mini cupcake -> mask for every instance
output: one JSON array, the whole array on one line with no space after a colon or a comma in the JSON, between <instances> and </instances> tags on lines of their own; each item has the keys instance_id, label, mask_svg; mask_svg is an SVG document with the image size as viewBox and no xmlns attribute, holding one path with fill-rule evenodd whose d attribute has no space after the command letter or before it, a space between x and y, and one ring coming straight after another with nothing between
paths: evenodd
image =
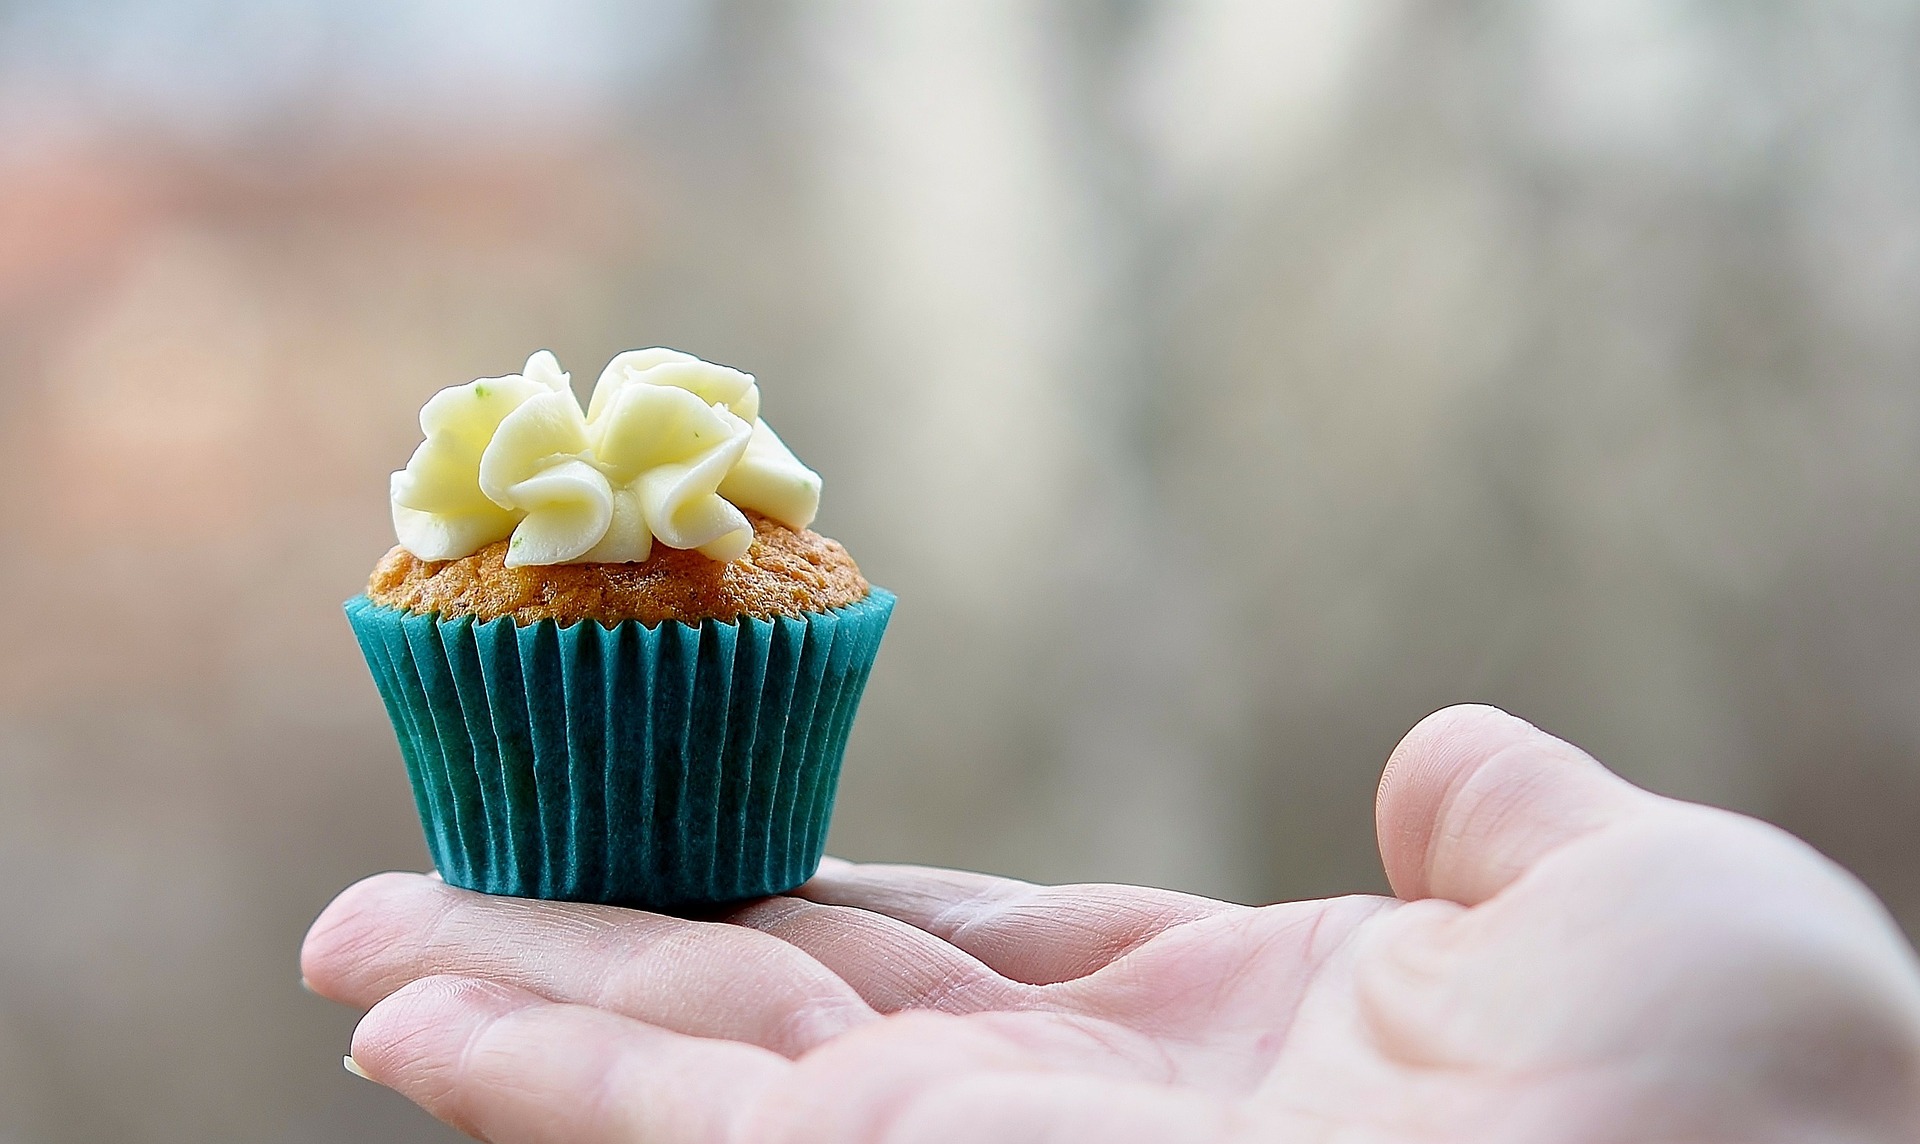
<instances>
[{"instance_id":1,"label":"mini cupcake","mask_svg":"<svg viewBox=\"0 0 1920 1144\"><path fill-rule=\"evenodd\" d=\"M841 545L810 531L822 485L758 416L760 395L753 376L664 348L616 355L583 410L552 353L534 353L520 374L474 381L436 393L420 414L426 439L390 486L398 541L346 609L395 728L432 858L447 882L491 893L669 909L695 908L782 892L810 878L820 859L848 731L895 600L867 582Z\"/></svg>"}]
</instances>

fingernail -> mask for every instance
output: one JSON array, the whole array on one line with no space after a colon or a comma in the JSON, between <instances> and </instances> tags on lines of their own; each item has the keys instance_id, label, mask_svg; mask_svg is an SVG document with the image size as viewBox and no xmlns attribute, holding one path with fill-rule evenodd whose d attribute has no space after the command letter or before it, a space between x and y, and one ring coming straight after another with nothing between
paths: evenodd
<instances>
[{"instance_id":1,"label":"fingernail","mask_svg":"<svg viewBox=\"0 0 1920 1144\"><path fill-rule=\"evenodd\" d=\"M300 979L300 987L307 992L318 996L317 991L312 985L308 979L303 976Z\"/></svg>"},{"instance_id":2,"label":"fingernail","mask_svg":"<svg viewBox=\"0 0 1920 1144\"><path fill-rule=\"evenodd\" d=\"M351 1054L343 1056L343 1066L347 1072L362 1079L373 1081L368 1073L364 1071Z\"/></svg>"}]
</instances>

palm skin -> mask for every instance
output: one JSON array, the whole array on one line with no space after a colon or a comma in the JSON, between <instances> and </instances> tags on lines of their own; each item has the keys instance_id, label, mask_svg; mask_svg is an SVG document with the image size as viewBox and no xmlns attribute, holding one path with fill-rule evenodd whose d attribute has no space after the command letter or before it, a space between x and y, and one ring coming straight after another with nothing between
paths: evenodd
<instances>
[{"instance_id":1,"label":"palm skin","mask_svg":"<svg viewBox=\"0 0 1920 1144\"><path fill-rule=\"evenodd\" d=\"M1920 1140L1920 966L1877 902L1853 879L1789 836L1750 820L1637 791L1573 748L1489 707L1443 710L1414 729L1390 759L1377 804L1381 850L1395 898L1353 897L1251 908L1153 889L1113 886L1043 887L954 871L829 863L808 886L710 922L619 909L484 897L417 875L385 874L348 889L313 925L302 970L319 993L370 1010L353 1038L355 1066L465 1131L496 1144L933 1144L937 1142L1707 1142Z\"/></svg>"}]
</instances>

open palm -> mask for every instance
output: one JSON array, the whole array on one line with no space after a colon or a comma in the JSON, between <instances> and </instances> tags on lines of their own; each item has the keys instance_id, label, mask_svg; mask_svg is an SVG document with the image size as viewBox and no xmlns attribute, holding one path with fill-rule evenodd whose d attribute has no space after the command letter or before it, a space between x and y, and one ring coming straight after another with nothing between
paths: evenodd
<instances>
[{"instance_id":1,"label":"open palm","mask_svg":"<svg viewBox=\"0 0 1920 1144\"><path fill-rule=\"evenodd\" d=\"M1789 836L1746 818L1658 798L1625 784L1575 749L1491 708L1453 708L1423 721L1390 759L1377 806L1382 854L1396 898L1354 897L1251 908L1153 889L1104 885L1049 888L956 871L830 863L805 888L705 922L614 908L485 897L419 875L385 874L348 889L316 922L302 955L305 977L323 995L371 1010L354 1036L355 1065L458 1127L495 1144L868 1144L1181 1141L1904 1141L1920 1139L1920 968L1877 902L1850 877Z\"/></svg>"}]
</instances>

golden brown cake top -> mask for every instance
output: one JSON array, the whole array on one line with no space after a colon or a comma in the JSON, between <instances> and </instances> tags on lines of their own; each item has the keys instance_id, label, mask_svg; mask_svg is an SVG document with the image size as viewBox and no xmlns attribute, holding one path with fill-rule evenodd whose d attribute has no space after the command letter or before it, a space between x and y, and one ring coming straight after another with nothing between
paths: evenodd
<instances>
[{"instance_id":1,"label":"golden brown cake top","mask_svg":"<svg viewBox=\"0 0 1920 1144\"><path fill-rule=\"evenodd\" d=\"M550 618L565 626L586 619L610 625L633 619L650 626L672 619L692 623L709 618L798 616L853 604L866 597L870 586L840 543L808 530L794 530L757 513L748 513L754 534L746 555L723 564L697 551L657 546L644 562L504 566L507 541L496 541L460 559L424 561L398 546L383 556L370 578L367 594L375 603L450 618L470 615L483 620L507 615L523 625Z\"/></svg>"}]
</instances>

